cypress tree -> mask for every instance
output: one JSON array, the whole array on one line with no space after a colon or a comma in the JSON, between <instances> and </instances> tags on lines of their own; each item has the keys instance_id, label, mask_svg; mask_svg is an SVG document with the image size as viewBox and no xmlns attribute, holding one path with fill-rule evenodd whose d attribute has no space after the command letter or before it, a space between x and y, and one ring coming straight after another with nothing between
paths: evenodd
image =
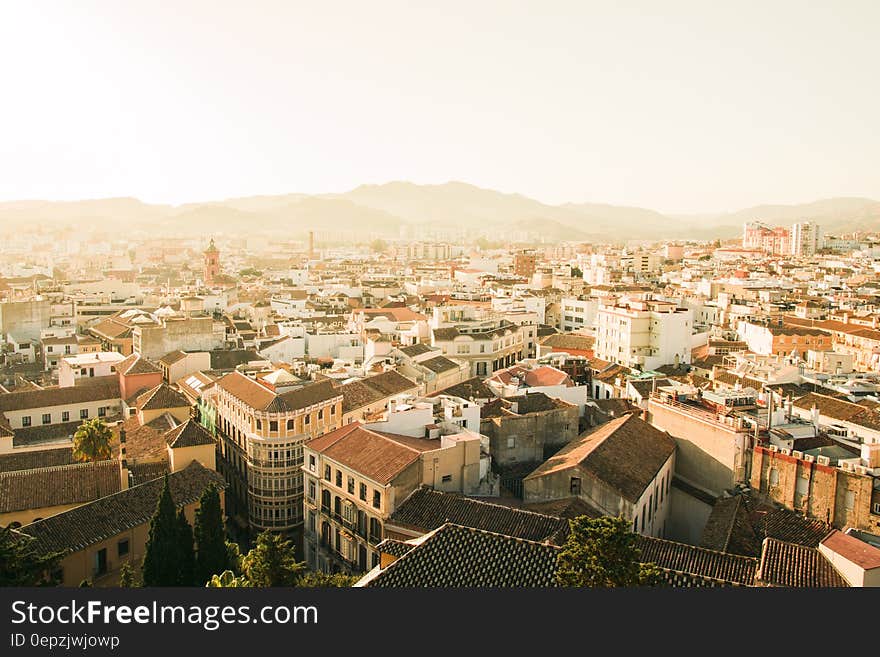
<instances>
[{"instance_id":1,"label":"cypress tree","mask_svg":"<svg viewBox=\"0 0 880 657\"><path fill-rule=\"evenodd\" d=\"M225 537L225 530L218 488L212 484L203 492L195 516L195 526L194 531L196 546L196 574L200 583L207 582L214 575L218 575L230 567Z\"/></svg>"},{"instance_id":2,"label":"cypress tree","mask_svg":"<svg viewBox=\"0 0 880 657\"><path fill-rule=\"evenodd\" d=\"M176 586L179 581L179 566L178 559L179 555L178 524L175 506L171 495L167 473L162 491L154 514L151 520L149 535L143 566L143 586Z\"/></svg>"},{"instance_id":3,"label":"cypress tree","mask_svg":"<svg viewBox=\"0 0 880 657\"><path fill-rule=\"evenodd\" d=\"M178 584L182 586L192 586L194 582L195 560L193 534L193 530L187 519L183 507L178 512L177 519L178 541L178 563L179 569Z\"/></svg>"}]
</instances>

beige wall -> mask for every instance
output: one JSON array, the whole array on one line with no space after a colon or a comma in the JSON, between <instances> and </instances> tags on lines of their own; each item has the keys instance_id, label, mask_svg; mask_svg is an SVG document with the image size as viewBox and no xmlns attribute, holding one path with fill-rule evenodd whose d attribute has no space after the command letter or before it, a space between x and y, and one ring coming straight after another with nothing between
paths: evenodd
<instances>
[{"instance_id":1,"label":"beige wall","mask_svg":"<svg viewBox=\"0 0 880 657\"><path fill-rule=\"evenodd\" d=\"M103 587L118 586L119 578L119 571L123 564L130 563L135 567L139 566L144 558L146 546L149 535L149 521L63 557L61 564L63 571L62 586L77 587L85 579L91 581L93 585ZM96 578L93 571L96 555L104 547L107 551L107 574ZM185 506L185 514L192 525L195 519L195 511L198 506L197 501ZM129 553L121 558L118 554L118 543L126 537L129 541ZM224 507L224 492L220 491L221 508Z\"/></svg>"},{"instance_id":2,"label":"beige wall","mask_svg":"<svg viewBox=\"0 0 880 657\"><path fill-rule=\"evenodd\" d=\"M720 495L722 491L733 487L735 483L735 470L741 464L737 445L742 436L716 423L700 419L649 399L648 408L649 420L652 425L669 433L677 444L676 467L676 474L687 481L716 495Z\"/></svg>"},{"instance_id":3,"label":"beige wall","mask_svg":"<svg viewBox=\"0 0 880 657\"><path fill-rule=\"evenodd\" d=\"M212 444L178 448L168 448L169 460L171 472L175 472L184 469L193 461L197 461L207 468L216 471L216 447Z\"/></svg>"},{"instance_id":4,"label":"beige wall","mask_svg":"<svg viewBox=\"0 0 880 657\"><path fill-rule=\"evenodd\" d=\"M15 522L24 525L31 523L39 519L46 518L77 507L81 505L79 502L75 504L61 505L31 509L27 509L8 513L0 514L0 527L5 527Z\"/></svg>"}]
</instances>

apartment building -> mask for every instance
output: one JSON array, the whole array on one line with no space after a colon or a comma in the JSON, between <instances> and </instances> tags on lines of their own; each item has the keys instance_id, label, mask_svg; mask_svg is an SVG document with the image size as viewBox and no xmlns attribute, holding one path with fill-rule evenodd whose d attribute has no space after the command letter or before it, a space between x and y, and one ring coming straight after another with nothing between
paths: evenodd
<instances>
[{"instance_id":1,"label":"apartment building","mask_svg":"<svg viewBox=\"0 0 880 657\"><path fill-rule=\"evenodd\" d=\"M791 226L791 253L793 256L812 257L822 246L822 234L818 225L813 222L798 222Z\"/></svg>"},{"instance_id":2,"label":"apartment building","mask_svg":"<svg viewBox=\"0 0 880 657\"><path fill-rule=\"evenodd\" d=\"M499 369L510 366L524 357L525 342L524 337L524 327L516 325L492 312L468 306L445 306L434 308L431 323L431 345L440 348L443 354L451 358L470 363L471 376L487 376Z\"/></svg>"},{"instance_id":3,"label":"apartment building","mask_svg":"<svg viewBox=\"0 0 880 657\"><path fill-rule=\"evenodd\" d=\"M59 387L68 387L76 385L78 381L91 378L113 376L116 372L116 366L126 358L118 352L93 352L61 357L58 370Z\"/></svg>"},{"instance_id":4,"label":"apartment building","mask_svg":"<svg viewBox=\"0 0 880 657\"><path fill-rule=\"evenodd\" d=\"M303 521L303 484L302 479L303 445L306 441L338 428L342 422L342 394L329 380L275 389L265 381L252 379L237 371L232 371L204 393L204 402L209 409L219 440L218 468L230 484L230 513L242 516L253 531L270 530L292 532L300 528Z\"/></svg>"},{"instance_id":5,"label":"apartment building","mask_svg":"<svg viewBox=\"0 0 880 657\"><path fill-rule=\"evenodd\" d=\"M596 337L594 351L597 358L641 370L652 370L667 364L691 363L691 338L693 322L693 312L664 301L646 300L637 301L616 302L599 306L596 318Z\"/></svg>"},{"instance_id":6,"label":"apartment building","mask_svg":"<svg viewBox=\"0 0 880 657\"><path fill-rule=\"evenodd\" d=\"M764 355L774 354L780 356L787 356L794 355L801 359L806 360L809 351L829 351L832 347L832 338L828 333L822 330L786 324L761 324L753 322L742 321L737 324L737 330L741 338L747 345L749 350L757 354Z\"/></svg>"},{"instance_id":7,"label":"apartment building","mask_svg":"<svg viewBox=\"0 0 880 657\"><path fill-rule=\"evenodd\" d=\"M212 316L201 317L167 317L158 324L148 325L135 325L132 330L132 348L134 352L156 361L172 351L208 351L223 347L225 342L225 330L222 323L215 323Z\"/></svg>"},{"instance_id":8,"label":"apartment building","mask_svg":"<svg viewBox=\"0 0 880 657\"><path fill-rule=\"evenodd\" d=\"M558 328L564 332L585 331L592 331L596 320L599 304L597 299L585 296L577 297L563 297L560 304L562 309Z\"/></svg>"},{"instance_id":9,"label":"apartment building","mask_svg":"<svg viewBox=\"0 0 880 657\"><path fill-rule=\"evenodd\" d=\"M384 539L384 525L400 503L419 486L426 485L448 492L471 493L479 488L481 468L481 438L479 434L463 429L443 436L438 426L434 431L420 426L420 437L375 431L357 422L306 443L305 448L305 558L310 567L327 572L364 572L378 565L380 556L376 546Z\"/></svg>"}]
</instances>

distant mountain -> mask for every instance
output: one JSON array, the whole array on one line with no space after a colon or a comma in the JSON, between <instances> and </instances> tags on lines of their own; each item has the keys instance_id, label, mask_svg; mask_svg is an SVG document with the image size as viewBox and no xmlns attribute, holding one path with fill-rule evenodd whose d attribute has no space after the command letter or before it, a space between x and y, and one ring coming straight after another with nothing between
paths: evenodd
<instances>
[{"instance_id":1,"label":"distant mountain","mask_svg":"<svg viewBox=\"0 0 880 657\"><path fill-rule=\"evenodd\" d=\"M256 232L301 237L309 230L346 235L399 235L401 227L421 224L486 231L516 231L549 241L615 239L695 239L730 238L740 234L744 221L759 220L774 224L790 223L797 220L814 220L826 231L880 230L880 201L864 198L833 198L797 205L763 205L728 213L697 215L666 215L650 209L593 203L546 204L519 194L502 193L461 182L427 185L399 181L378 185L364 185L344 193L311 195L297 193L246 197L173 206L147 204L131 197L67 202L19 201L0 203L0 226L7 230L32 224L85 226L111 220L116 228L130 222L161 234L200 235L215 232L239 233Z\"/></svg>"}]
</instances>

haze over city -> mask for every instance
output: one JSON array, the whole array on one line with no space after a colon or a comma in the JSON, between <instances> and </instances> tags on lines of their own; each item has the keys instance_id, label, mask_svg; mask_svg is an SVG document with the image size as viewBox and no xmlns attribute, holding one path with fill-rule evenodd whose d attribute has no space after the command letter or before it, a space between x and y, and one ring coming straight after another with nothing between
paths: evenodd
<instances>
[{"instance_id":1,"label":"haze over city","mask_svg":"<svg viewBox=\"0 0 880 657\"><path fill-rule=\"evenodd\" d=\"M361 185L403 180L432 185L458 179L481 187L525 195L547 204L590 202L642 207L669 214L732 212L764 203L803 203L840 196L880 198L880 133L873 128L880 110L880 62L875 49L880 6L875 2L806 3L588 2L302 3L270 2L233 6L197 1L169 4L93 2L7 4L0 22L0 55L4 62L4 102L0 110L0 200L135 197L148 203L181 204L260 194L343 193Z\"/></svg>"}]
</instances>

